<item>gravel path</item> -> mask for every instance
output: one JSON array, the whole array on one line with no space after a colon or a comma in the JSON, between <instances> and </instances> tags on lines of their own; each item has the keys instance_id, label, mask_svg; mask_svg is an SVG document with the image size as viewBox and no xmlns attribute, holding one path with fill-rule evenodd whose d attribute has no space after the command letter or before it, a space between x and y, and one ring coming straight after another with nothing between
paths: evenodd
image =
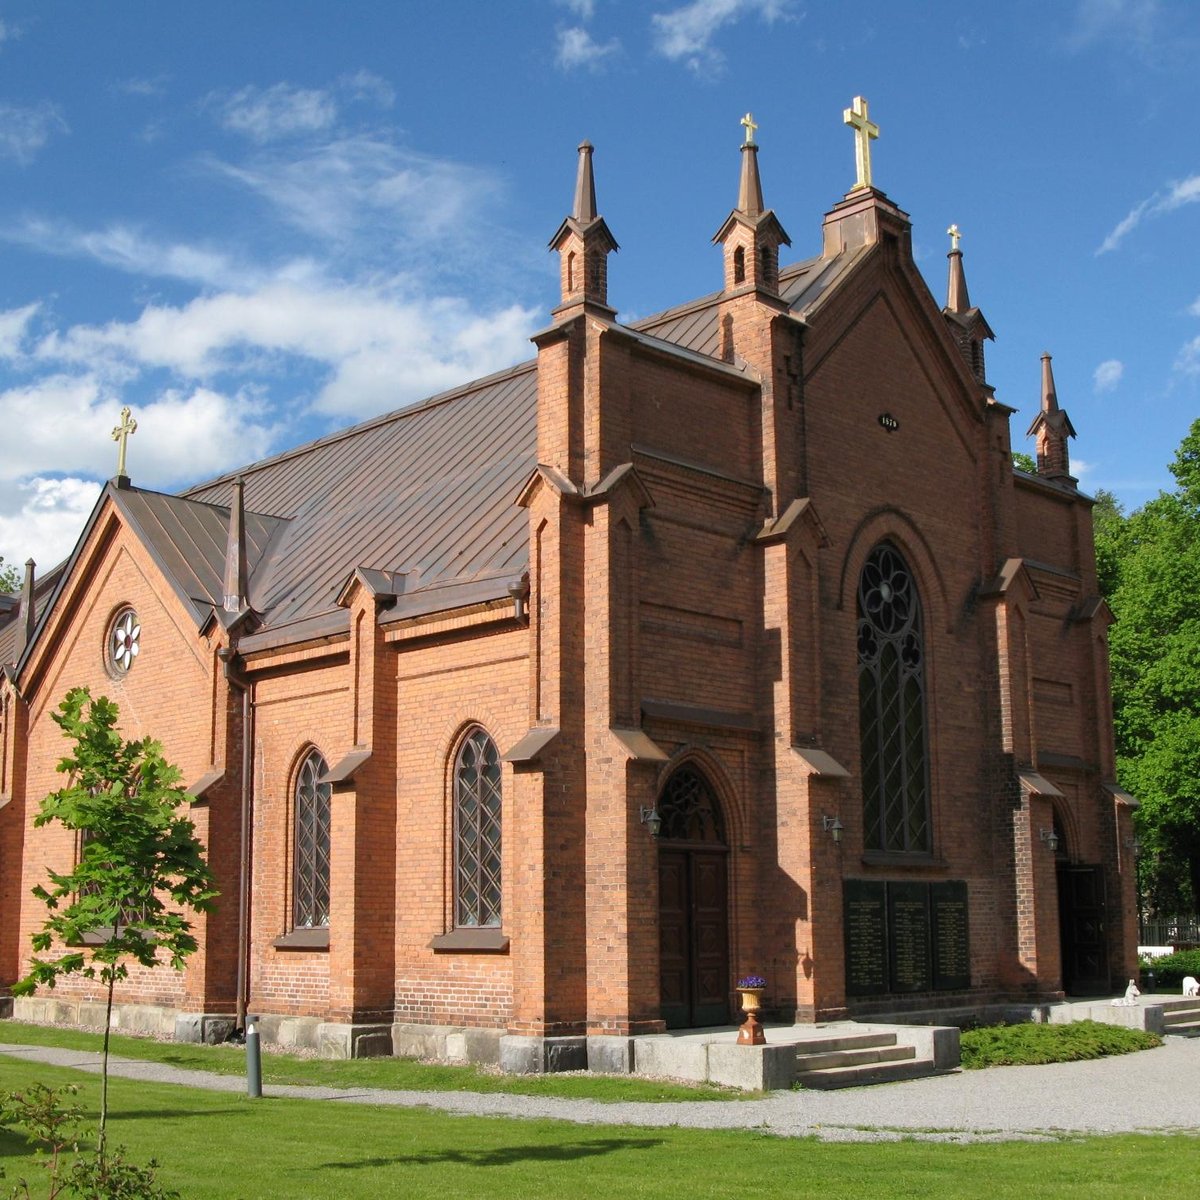
<instances>
[{"instance_id":1,"label":"gravel path","mask_svg":"<svg viewBox=\"0 0 1200 1200\"><path fill-rule=\"evenodd\" d=\"M584 1124L634 1125L639 1127L750 1128L783 1136L814 1136L827 1141L878 1141L911 1138L933 1141L1039 1140L1084 1133L1200 1131L1200 1039L1170 1038L1162 1048L1094 1061L1043 1066L998 1068L840 1091L777 1092L757 1101L698 1101L679 1103L603 1103L589 1100L460 1092L425 1092L272 1085L264 1087L266 1095L368 1104L434 1108L451 1114L555 1119ZM114 1056L109 1063L112 1075L228 1092L244 1092L245 1080ZM100 1068L98 1053L8 1044L0 1052L15 1058L95 1072Z\"/></svg>"}]
</instances>

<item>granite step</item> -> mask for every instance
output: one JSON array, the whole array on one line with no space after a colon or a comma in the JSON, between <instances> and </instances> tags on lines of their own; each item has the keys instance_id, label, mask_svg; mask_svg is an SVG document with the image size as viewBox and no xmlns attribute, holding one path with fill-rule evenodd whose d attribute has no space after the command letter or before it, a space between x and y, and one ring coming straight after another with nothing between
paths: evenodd
<instances>
[{"instance_id":1,"label":"granite step","mask_svg":"<svg viewBox=\"0 0 1200 1200\"><path fill-rule=\"evenodd\" d=\"M797 1079L802 1082L802 1075L809 1072L836 1068L875 1064L883 1062L913 1060L916 1056L915 1047L896 1044L894 1035L890 1035L892 1044L868 1047L850 1048L814 1053L798 1050L796 1058Z\"/></svg>"},{"instance_id":2,"label":"granite step","mask_svg":"<svg viewBox=\"0 0 1200 1200\"><path fill-rule=\"evenodd\" d=\"M908 1058L903 1060L834 1068L804 1072L796 1077L796 1086L804 1089L829 1090L907 1080L948 1073L937 1067L931 1059Z\"/></svg>"},{"instance_id":3,"label":"granite step","mask_svg":"<svg viewBox=\"0 0 1200 1200\"><path fill-rule=\"evenodd\" d=\"M895 1033L885 1031L858 1033L851 1032L807 1038L796 1043L797 1055L812 1055L844 1051L895 1046L897 1042Z\"/></svg>"}]
</instances>

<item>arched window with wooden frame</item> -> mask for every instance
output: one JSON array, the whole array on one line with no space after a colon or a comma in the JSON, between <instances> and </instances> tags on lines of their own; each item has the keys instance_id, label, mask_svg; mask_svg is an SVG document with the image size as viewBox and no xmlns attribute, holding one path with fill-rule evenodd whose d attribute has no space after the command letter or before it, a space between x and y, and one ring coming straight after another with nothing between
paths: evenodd
<instances>
[{"instance_id":1,"label":"arched window with wooden frame","mask_svg":"<svg viewBox=\"0 0 1200 1200\"><path fill-rule=\"evenodd\" d=\"M874 547L860 575L857 600L857 636L861 758L864 816L864 845L867 850L924 854L931 850L924 651L920 602L916 584L904 559L895 547L886 542Z\"/></svg>"},{"instance_id":2,"label":"arched window with wooden frame","mask_svg":"<svg viewBox=\"0 0 1200 1200\"><path fill-rule=\"evenodd\" d=\"M303 758L296 775L294 790L293 903L292 908L293 928L324 928L329 926L330 889L331 785L322 780L327 771L326 761L317 749L313 749Z\"/></svg>"},{"instance_id":3,"label":"arched window with wooden frame","mask_svg":"<svg viewBox=\"0 0 1200 1200\"><path fill-rule=\"evenodd\" d=\"M462 738L455 758L453 780L455 925L459 928L500 927L502 912L502 768L496 744L481 726L473 726Z\"/></svg>"}]
</instances>

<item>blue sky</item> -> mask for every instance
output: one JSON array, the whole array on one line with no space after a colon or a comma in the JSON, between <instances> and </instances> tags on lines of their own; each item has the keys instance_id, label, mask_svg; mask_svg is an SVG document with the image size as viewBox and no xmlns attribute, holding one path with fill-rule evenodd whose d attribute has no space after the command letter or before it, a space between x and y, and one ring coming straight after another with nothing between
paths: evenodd
<instances>
[{"instance_id":1,"label":"blue sky","mask_svg":"<svg viewBox=\"0 0 1200 1200\"><path fill-rule=\"evenodd\" d=\"M1172 484L1166 465L1197 412L1200 395L1200 7L1191 0L1015 0L1001 5L814 0L552 0L422 3L0 3L0 476L0 554L11 564L32 555L45 568L68 552L117 453L109 435L126 403L140 424L129 450L130 476L140 485L173 489L524 359L557 296L557 270L545 247L571 203L577 142L593 140L600 208L622 247L610 266L610 298L624 318L640 317L718 288L721 259L709 241L735 201L742 113L754 112L766 195L794 242L787 262L819 252L821 215L854 183L853 141L841 112L860 93L883 131L873 153L876 184L913 217L915 254L936 298L944 300L948 224L960 225L971 296L998 335L987 362L999 398L1013 406L1016 445L1037 408L1040 353L1052 352L1060 400L1080 434L1071 451L1084 488L1108 487L1132 507Z\"/></svg>"}]
</instances>

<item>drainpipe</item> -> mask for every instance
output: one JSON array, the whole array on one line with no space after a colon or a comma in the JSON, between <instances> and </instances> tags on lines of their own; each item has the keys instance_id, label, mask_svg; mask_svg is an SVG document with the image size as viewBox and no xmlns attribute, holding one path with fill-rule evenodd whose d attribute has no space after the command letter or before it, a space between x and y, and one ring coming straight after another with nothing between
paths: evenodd
<instances>
[{"instance_id":1,"label":"drainpipe","mask_svg":"<svg viewBox=\"0 0 1200 1200\"><path fill-rule=\"evenodd\" d=\"M236 1029L245 1030L249 988L249 965L251 918L250 898L252 789L253 773L253 684L236 664L237 651L230 647L222 647L217 653L224 666L224 677L230 686L240 692L242 699L242 724L243 738L241 772L241 811L238 904L238 936L236 1002Z\"/></svg>"}]
</instances>

